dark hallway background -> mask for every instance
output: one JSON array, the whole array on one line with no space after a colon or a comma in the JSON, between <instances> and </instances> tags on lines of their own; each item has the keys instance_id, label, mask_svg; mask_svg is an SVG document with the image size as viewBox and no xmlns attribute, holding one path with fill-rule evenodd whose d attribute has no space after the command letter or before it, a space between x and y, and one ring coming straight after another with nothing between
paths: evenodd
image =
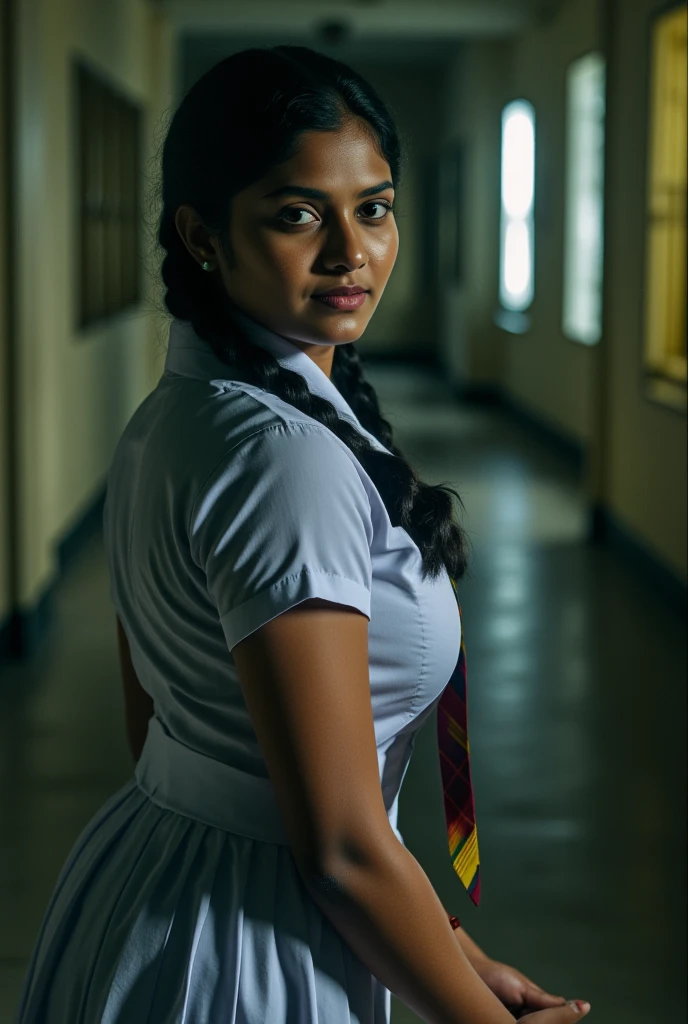
<instances>
[{"instance_id":1,"label":"dark hallway background","mask_svg":"<svg viewBox=\"0 0 688 1024\"><path fill-rule=\"evenodd\" d=\"M0 22L0 406L0 1021L9 1021L48 897L67 852L91 815L132 772L124 734L116 636L100 530L105 475L120 431L162 372L168 320L161 312L155 228L157 161L167 119L185 88L221 57L251 45L302 43L341 57L371 79L396 115L409 153L399 197L400 257L379 308L358 347L399 445L425 480L453 485L463 498L474 560L462 594L471 687L471 740L484 881L478 911L461 890L447 855L433 715L423 729L402 791L399 828L439 894L482 947L556 993L585 995L604 1024L678 1024L686 1019L686 356L685 301L686 4L649 0L480 0L372 0L347 3L185 0L3 0ZM393 1024L417 1019L394 999Z\"/></svg>"}]
</instances>

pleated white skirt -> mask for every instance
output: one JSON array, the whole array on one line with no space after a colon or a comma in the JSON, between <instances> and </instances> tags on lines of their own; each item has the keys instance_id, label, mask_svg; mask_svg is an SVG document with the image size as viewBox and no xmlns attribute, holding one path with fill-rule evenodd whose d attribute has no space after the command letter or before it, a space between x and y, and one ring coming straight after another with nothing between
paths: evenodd
<instances>
[{"instance_id":1,"label":"pleated white skirt","mask_svg":"<svg viewBox=\"0 0 688 1024\"><path fill-rule=\"evenodd\" d=\"M286 839L270 781L247 775L181 745L153 718L135 777L110 798L86 827L65 864L48 907L25 980L16 1022L23 1024L390 1024L391 994L354 953L312 899L301 878Z\"/></svg>"}]
</instances>

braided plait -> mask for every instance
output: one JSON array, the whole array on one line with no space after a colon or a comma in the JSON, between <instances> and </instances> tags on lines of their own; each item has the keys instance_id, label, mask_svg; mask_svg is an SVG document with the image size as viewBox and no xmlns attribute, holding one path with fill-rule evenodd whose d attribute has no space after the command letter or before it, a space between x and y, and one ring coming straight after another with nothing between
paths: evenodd
<instances>
[{"instance_id":1,"label":"braided plait","mask_svg":"<svg viewBox=\"0 0 688 1024\"><path fill-rule=\"evenodd\" d=\"M344 346L338 346L335 352L331 377L332 381L354 411L362 426L376 437L392 453L403 457L401 452L394 447L391 424L382 417L376 391L365 378L363 367L358 350L354 343Z\"/></svg>"}]
</instances>

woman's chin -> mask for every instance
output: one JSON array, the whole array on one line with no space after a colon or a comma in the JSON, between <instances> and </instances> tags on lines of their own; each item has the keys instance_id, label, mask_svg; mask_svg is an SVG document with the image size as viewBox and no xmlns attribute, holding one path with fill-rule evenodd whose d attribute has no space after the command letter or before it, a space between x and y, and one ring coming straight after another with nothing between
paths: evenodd
<instances>
[{"instance_id":1,"label":"woman's chin","mask_svg":"<svg viewBox=\"0 0 688 1024\"><path fill-rule=\"evenodd\" d=\"M329 344L345 343L358 340L364 333L370 319L370 315L357 315L351 312L344 313L340 311L332 316L332 311L328 311L325 316L309 317L309 321L313 326L314 341L317 337L318 343Z\"/></svg>"}]
</instances>

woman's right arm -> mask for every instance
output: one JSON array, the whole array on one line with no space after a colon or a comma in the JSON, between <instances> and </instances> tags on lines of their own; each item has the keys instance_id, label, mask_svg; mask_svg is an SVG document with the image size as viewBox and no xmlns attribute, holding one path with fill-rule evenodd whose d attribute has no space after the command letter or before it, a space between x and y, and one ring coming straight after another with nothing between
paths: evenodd
<instances>
[{"instance_id":1,"label":"woman's right arm","mask_svg":"<svg viewBox=\"0 0 688 1024\"><path fill-rule=\"evenodd\" d=\"M371 972L428 1024L513 1024L514 1018L475 973L457 942L443 907L420 863L395 837L382 798L371 704L368 662L368 619L354 608L312 598L282 613L239 642L232 650L247 707L275 790L297 867L312 898Z\"/></svg>"}]
</instances>

